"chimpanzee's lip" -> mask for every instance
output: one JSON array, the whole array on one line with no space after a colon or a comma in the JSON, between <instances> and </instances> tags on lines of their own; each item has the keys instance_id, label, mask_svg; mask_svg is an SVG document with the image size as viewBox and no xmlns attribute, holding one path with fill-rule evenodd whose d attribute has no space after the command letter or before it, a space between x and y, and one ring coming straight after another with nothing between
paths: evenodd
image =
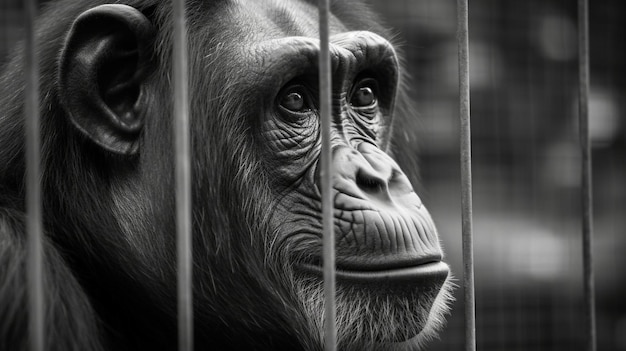
<instances>
[{"instance_id":1,"label":"chimpanzee's lip","mask_svg":"<svg viewBox=\"0 0 626 351\"><path fill-rule=\"evenodd\" d=\"M346 269L338 266L335 271L336 280L340 282L363 283L371 284L404 283L427 284L431 282L438 282L442 283L447 277L449 273L449 266L441 260L423 262L417 265L411 266L388 269L372 270L364 270ZM299 264L298 268L306 273L317 275L323 277L323 269L320 265L308 264Z\"/></svg>"}]
</instances>

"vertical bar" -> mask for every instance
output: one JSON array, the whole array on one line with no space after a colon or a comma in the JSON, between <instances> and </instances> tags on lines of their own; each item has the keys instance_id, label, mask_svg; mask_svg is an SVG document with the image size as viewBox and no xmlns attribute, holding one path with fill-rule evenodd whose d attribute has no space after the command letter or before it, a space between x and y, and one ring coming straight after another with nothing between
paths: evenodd
<instances>
[{"instance_id":1,"label":"vertical bar","mask_svg":"<svg viewBox=\"0 0 626 351\"><path fill-rule=\"evenodd\" d=\"M331 64L329 46L329 29L328 20L330 8L328 0L320 0L318 5L319 17L320 47L319 63L320 97L320 110L322 145L321 158L321 181L323 228L323 267L325 306L324 323L325 334L324 345L325 351L336 351L336 341L337 335L335 321L336 312L335 307L335 244L333 218L332 183L332 162L330 137L331 123Z\"/></svg>"},{"instance_id":2,"label":"vertical bar","mask_svg":"<svg viewBox=\"0 0 626 351\"><path fill-rule=\"evenodd\" d=\"M36 41L35 20L37 9L37 2L33 0L27 0L26 7L25 76L25 100L26 174L26 196L27 218L26 222L27 238L27 272L30 351L44 351L44 311L42 261L42 225L40 169L40 150L39 74L38 59L36 53Z\"/></svg>"},{"instance_id":3,"label":"vertical bar","mask_svg":"<svg viewBox=\"0 0 626 351\"><path fill-rule=\"evenodd\" d=\"M475 305L474 280L473 242L472 203L471 143L470 104L469 57L468 10L468 0L457 0L457 30L459 65L460 122L461 182L462 228L462 243L464 274L465 330L465 350L470 351L476 350Z\"/></svg>"},{"instance_id":4,"label":"vertical bar","mask_svg":"<svg viewBox=\"0 0 626 351\"><path fill-rule=\"evenodd\" d=\"M174 88L174 107L175 159L177 234L178 300L178 351L193 351L193 305L192 286L191 193L190 142L189 133L188 59L187 48L187 33L184 0L173 0L173 66Z\"/></svg>"},{"instance_id":5,"label":"vertical bar","mask_svg":"<svg viewBox=\"0 0 626 351\"><path fill-rule=\"evenodd\" d=\"M585 304L585 316L587 336L587 350L592 351L596 350L595 299L595 295L592 251L593 247L592 188L592 161L589 131L589 101L590 79L589 56L589 32L588 9L588 0L578 0L579 41L579 120L582 163L582 218L583 277Z\"/></svg>"}]
</instances>

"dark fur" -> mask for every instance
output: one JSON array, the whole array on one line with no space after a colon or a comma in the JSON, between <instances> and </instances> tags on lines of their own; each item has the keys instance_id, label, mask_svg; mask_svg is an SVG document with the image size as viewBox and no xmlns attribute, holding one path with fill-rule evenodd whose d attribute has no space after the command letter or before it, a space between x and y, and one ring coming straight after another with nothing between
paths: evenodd
<instances>
[{"instance_id":1,"label":"dark fur","mask_svg":"<svg viewBox=\"0 0 626 351\"><path fill-rule=\"evenodd\" d=\"M146 82L151 95L138 156L118 156L102 150L74 130L59 102L57 81L59 52L73 20L82 12L106 1L92 0L63 0L50 3L37 23L41 77L41 119L44 226L44 290L46 306L45 334L48 350L173 350L176 346L176 293L173 167L170 112L172 108L170 79L171 63L170 10L168 1L136 0L123 1L147 14L157 28L150 74ZM254 97L254 80L242 81L237 67L219 60L237 39L237 32L225 32L219 18L211 15L225 5L226 1L189 1L191 87L193 116L205 116L192 119L194 166L194 292L196 349L273 350L318 349L317 335L312 335L291 289L295 286L284 250L270 251L272 228L267 210L275 200L269 191L269 180L254 140L252 114L244 109ZM27 350L27 300L25 281L25 239L23 101L23 49L18 47L0 79L0 350ZM366 29L385 34L372 14L359 3L343 0L333 3L333 12L351 29ZM217 55L207 66L206 55Z\"/></svg>"}]
</instances>

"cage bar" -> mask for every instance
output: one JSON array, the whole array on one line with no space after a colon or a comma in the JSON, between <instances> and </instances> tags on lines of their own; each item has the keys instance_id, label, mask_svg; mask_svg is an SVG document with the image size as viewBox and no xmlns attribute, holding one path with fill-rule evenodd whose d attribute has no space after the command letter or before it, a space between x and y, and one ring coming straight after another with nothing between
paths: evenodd
<instances>
[{"instance_id":1,"label":"cage bar","mask_svg":"<svg viewBox=\"0 0 626 351\"><path fill-rule=\"evenodd\" d=\"M319 62L320 110L322 144L321 159L321 184L323 231L323 270L325 303L324 322L324 351L336 351L336 341L337 335L335 321L336 312L335 297L335 244L333 220L332 181L332 161L330 137L331 121L331 64L329 46L329 28L328 21L330 8L328 0L320 0L318 4L319 18L320 46Z\"/></svg>"},{"instance_id":2,"label":"cage bar","mask_svg":"<svg viewBox=\"0 0 626 351\"><path fill-rule=\"evenodd\" d=\"M472 183L471 160L471 136L470 113L470 90L469 67L469 41L468 18L468 0L457 0L457 31L459 66L460 121L461 184L462 230L462 241L463 263L464 268L463 275L465 314L465 350L470 351L476 350L475 305L474 280L473 239L472 206Z\"/></svg>"},{"instance_id":3,"label":"cage bar","mask_svg":"<svg viewBox=\"0 0 626 351\"><path fill-rule=\"evenodd\" d=\"M189 125L188 63L187 40L187 32L184 0L173 0L173 70L174 92L174 124L176 199L177 239L178 299L178 351L193 351L193 307L192 284L192 273L191 188L191 171Z\"/></svg>"},{"instance_id":4,"label":"cage bar","mask_svg":"<svg viewBox=\"0 0 626 351\"><path fill-rule=\"evenodd\" d=\"M44 325L45 317L44 313L42 247L42 215L40 171L40 122L39 99L39 68L36 44L35 20L37 11L37 2L33 0L26 1L25 26L26 35L25 42L25 98L26 176L26 200L27 214L26 218L27 244L27 261L28 311L30 351L44 351Z\"/></svg>"},{"instance_id":5,"label":"cage bar","mask_svg":"<svg viewBox=\"0 0 626 351\"><path fill-rule=\"evenodd\" d=\"M582 203L582 233L583 279L585 303L585 320L587 336L587 350L596 351L595 292L593 266L593 227L592 204L592 167L591 144L589 130L589 102L590 80L589 55L589 15L588 0L578 0L578 18L579 28L578 32L579 48L579 126L582 161L581 187Z\"/></svg>"}]
</instances>

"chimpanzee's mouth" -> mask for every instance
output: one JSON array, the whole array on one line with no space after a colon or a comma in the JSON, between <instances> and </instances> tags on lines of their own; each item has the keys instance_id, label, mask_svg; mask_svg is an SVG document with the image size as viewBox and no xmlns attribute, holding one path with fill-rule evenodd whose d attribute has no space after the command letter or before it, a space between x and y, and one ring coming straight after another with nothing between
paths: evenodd
<instances>
[{"instance_id":1,"label":"chimpanzee's mouth","mask_svg":"<svg viewBox=\"0 0 626 351\"><path fill-rule=\"evenodd\" d=\"M415 284L426 284L438 282L443 283L449 274L449 266L445 263L439 260L428 260L415 265L389 268L383 267L380 269L371 269L372 267L363 270L338 266L336 268L335 273L337 281L342 282L362 284L408 283L411 282ZM319 264L304 263L297 266L303 272L323 277L323 267Z\"/></svg>"}]
</instances>

